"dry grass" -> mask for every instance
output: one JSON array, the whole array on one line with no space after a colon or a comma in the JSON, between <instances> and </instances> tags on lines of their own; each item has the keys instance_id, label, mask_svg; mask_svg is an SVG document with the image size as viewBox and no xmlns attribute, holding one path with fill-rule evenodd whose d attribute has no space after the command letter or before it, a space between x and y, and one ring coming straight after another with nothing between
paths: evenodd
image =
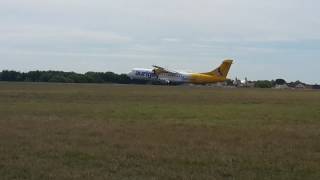
<instances>
[{"instance_id":1,"label":"dry grass","mask_svg":"<svg viewBox=\"0 0 320 180\"><path fill-rule=\"evenodd\" d=\"M196 179L320 179L320 91L285 91L248 89L222 89L179 87L142 86L89 85L10 83L0 83L0 179Z\"/></svg>"}]
</instances>

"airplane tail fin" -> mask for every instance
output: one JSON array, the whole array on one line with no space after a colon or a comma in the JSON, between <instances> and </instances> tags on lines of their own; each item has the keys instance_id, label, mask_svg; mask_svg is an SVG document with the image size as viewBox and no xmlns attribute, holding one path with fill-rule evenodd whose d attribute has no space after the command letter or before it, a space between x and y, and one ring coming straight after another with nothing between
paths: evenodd
<instances>
[{"instance_id":1,"label":"airplane tail fin","mask_svg":"<svg viewBox=\"0 0 320 180\"><path fill-rule=\"evenodd\" d=\"M226 78L230 69L231 66L233 62L233 60L231 60L227 59L229 60L224 60L222 64L216 69L210 72L204 74L212 75L216 75L219 76L224 77Z\"/></svg>"}]
</instances>

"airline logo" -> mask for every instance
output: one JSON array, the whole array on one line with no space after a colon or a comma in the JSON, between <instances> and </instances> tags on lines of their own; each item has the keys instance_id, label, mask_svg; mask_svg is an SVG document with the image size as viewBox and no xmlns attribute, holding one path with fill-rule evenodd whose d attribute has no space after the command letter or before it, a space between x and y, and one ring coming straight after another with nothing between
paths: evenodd
<instances>
[{"instance_id":1,"label":"airline logo","mask_svg":"<svg viewBox=\"0 0 320 180\"><path fill-rule=\"evenodd\" d=\"M140 71L136 71L135 75L138 76L145 77L151 79L152 78L156 78L157 77L156 74L150 72Z\"/></svg>"}]
</instances>

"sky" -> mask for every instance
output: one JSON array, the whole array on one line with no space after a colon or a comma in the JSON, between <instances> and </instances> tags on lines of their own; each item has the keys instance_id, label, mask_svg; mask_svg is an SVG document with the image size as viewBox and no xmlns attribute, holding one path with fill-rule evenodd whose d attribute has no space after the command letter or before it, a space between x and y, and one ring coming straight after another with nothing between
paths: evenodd
<instances>
[{"instance_id":1,"label":"sky","mask_svg":"<svg viewBox=\"0 0 320 180\"><path fill-rule=\"evenodd\" d=\"M6 69L19 71L42 70L55 70L72 71L81 73L89 71L127 73L134 67L151 68L151 65L158 65L177 70L203 72L214 69L225 59L230 58L236 60L228 77L242 79L246 77L250 80L283 78L289 81L300 80L309 83L320 83L320 0L178 0L53 0L0 0L0 70Z\"/></svg>"}]
</instances>

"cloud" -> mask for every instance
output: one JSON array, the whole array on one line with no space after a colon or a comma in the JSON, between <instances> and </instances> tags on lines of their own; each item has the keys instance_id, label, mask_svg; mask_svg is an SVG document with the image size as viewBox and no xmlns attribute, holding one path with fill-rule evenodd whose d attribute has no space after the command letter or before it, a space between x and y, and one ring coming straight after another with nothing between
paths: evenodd
<instances>
[{"instance_id":1,"label":"cloud","mask_svg":"<svg viewBox=\"0 0 320 180\"><path fill-rule=\"evenodd\" d=\"M165 42L174 43L180 42L181 40L177 38L162 38L161 40Z\"/></svg>"},{"instance_id":2,"label":"cloud","mask_svg":"<svg viewBox=\"0 0 320 180\"><path fill-rule=\"evenodd\" d=\"M131 38L126 36L120 35L116 33L112 32L102 31L98 31L79 29L68 29L64 28L50 27L33 26L31 27L7 28L0 28L0 34L1 32L0 40L13 42L20 43L30 43L30 44L38 42L42 42L46 43L55 42L63 43L72 42L101 43L112 44L123 43L127 43L131 41Z\"/></svg>"},{"instance_id":3,"label":"cloud","mask_svg":"<svg viewBox=\"0 0 320 180\"><path fill-rule=\"evenodd\" d=\"M108 31L127 34L141 38L150 38L175 37L176 39L197 38L217 39L220 41L228 41L232 40L245 41L271 41L306 40L320 39L320 23L319 14L317 9L320 5L320 1L312 0L305 1L301 0L271 0L267 1L259 0L243 0L239 1L229 0L200 0L196 2L193 0L138 0L134 1L120 0L107 0L103 1L99 0L88 1L84 0L71 0L67 1L57 0L12 0L0 2L0 13L4 22L10 20L9 24L18 24L25 25L36 24L44 26L61 26L65 28L71 28L81 29L90 27L94 27L103 31Z\"/></svg>"}]
</instances>

